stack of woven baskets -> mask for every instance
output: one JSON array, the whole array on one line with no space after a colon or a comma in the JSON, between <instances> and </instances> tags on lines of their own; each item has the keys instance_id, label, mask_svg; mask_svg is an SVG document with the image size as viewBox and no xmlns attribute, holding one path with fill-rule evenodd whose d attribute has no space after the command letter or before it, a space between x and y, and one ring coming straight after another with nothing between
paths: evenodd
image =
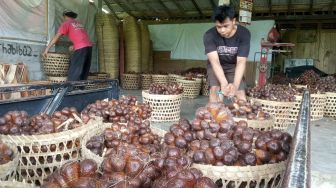
<instances>
[{"instance_id":1,"label":"stack of woven baskets","mask_svg":"<svg viewBox=\"0 0 336 188\"><path fill-rule=\"evenodd\" d=\"M96 33L98 42L99 58L99 71L108 73L112 79L117 79L119 76L119 34L117 24L115 20L111 15L105 14L97 14L96 17Z\"/></svg>"},{"instance_id":2,"label":"stack of woven baskets","mask_svg":"<svg viewBox=\"0 0 336 188\"><path fill-rule=\"evenodd\" d=\"M48 53L47 57L42 59L43 65L43 69L45 74L51 82L62 82L66 81L68 73L70 62L69 56L68 54L54 53Z\"/></svg>"}]
</instances>

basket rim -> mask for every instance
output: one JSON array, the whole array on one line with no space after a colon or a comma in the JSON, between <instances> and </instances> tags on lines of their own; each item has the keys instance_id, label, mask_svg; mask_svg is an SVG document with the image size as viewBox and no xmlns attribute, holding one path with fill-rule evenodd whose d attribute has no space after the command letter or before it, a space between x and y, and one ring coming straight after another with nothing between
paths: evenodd
<instances>
[{"instance_id":1,"label":"basket rim","mask_svg":"<svg viewBox=\"0 0 336 188\"><path fill-rule=\"evenodd\" d=\"M0 187L5 186L16 186L14 187L23 186L25 188L35 188L36 186L32 184L25 182L20 182L15 180L11 181L1 181L0 179Z\"/></svg>"},{"instance_id":2,"label":"basket rim","mask_svg":"<svg viewBox=\"0 0 336 188\"><path fill-rule=\"evenodd\" d=\"M275 118L274 116L270 114L270 118L269 119L261 120L250 120L246 118L241 118L233 117L234 121L238 121L243 120L247 122L248 123L248 127L256 128L258 129L263 128L267 128L272 129L275 123Z\"/></svg>"},{"instance_id":3,"label":"basket rim","mask_svg":"<svg viewBox=\"0 0 336 188\"><path fill-rule=\"evenodd\" d=\"M163 100L174 99L179 98L183 96L183 91L181 94L175 95L169 95L151 94L150 95L149 90L142 90L142 96L145 97L150 98L154 98L159 100Z\"/></svg>"},{"instance_id":4,"label":"basket rim","mask_svg":"<svg viewBox=\"0 0 336 188\"><path fill-rule=\"evenodd\" d=\"M93 126L103 120L99 117L95 117L95 119L90 119L90 120L87 124L83 124L79 127L74 129L49 134L33 135L0 135L0 137L4 142L9 143L20 145L23 143L27 144L31 144L42 143L46 142L50 144L59 142L59 140L63 140L68 137L78 137L84 134L87 130L90 130L95 127Z\"/></svg>"},{"instance_id":5,"label":"basket rim","mask_svg":"<svg viewBox=\"0 0 336 188\"><path fill-rule=\"evenodd\" d=\"M251 173L251 172L264 171L262 170L273 169L275 171L280 171L280 170L275 170L275 169L279 169L280 166L281 172L282 171L285 170L286 166L287 160L277 163L271 164L267 164L252 166L225 166L227 165L219 166L208 165L193 163L192 167L195 167L199 169L211 169L212 173L213 172L221 173L221 177L218 177L218 179L222 177L226 177L225 174L231 172L245 174L249 174L250 177L251 175L256 178L260 178L260 176L255 173Z\"/></svg>"},{"instance_id":6,"label":"basket rim","mask_svg":"<svg viewBox=\"0 0 336 188\"><path fill-rule=\"evenodd\" d=\"M252 97L249 97L250 101L253 102L251 101L256 102L260 102L265 104L266 103L268 105L273 103L274 104L281 106L286 106L291 105L288 107L292 107L290 106L295 104L295 101L291 102L287 102L275 101L260 99Z\"/></svg>"},{"instance_id":7,"label":"basket rim","mask_svg":"<svg viewBox=\"0 0 336 188\"><path fill-rule=\"evenodd\" d=\"M202 82L202 79L197 78L193 80L186 80L178 78L179 79L176 79L177 82L186 83L197 83L197 84Z\"/></svg>"}]
</instances>

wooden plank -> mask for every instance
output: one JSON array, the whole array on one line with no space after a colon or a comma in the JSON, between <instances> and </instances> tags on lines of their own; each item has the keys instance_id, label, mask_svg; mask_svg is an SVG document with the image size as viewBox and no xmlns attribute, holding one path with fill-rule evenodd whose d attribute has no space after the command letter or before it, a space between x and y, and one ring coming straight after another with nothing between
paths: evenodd
<instances>
[{"instance_id":1,"label":"wooden plank","mask_svg":"<svg viewBox=\"0 0 336 188\"><path fill-rule=\"evenodd\" d=\"M201 17L204 17L204 15L198 5L195 0L191 0L193 4L197 10Z\"/></svg>"},{"instance_id":2,"label":"wooden plank","mask_svg":"<svg viewBox=\"0 0 336 188\"><path fill-rule=\"evenodd\" d=\"M172 0L172 1L176 6L179 10L181 14L186 15L186 14L183 8L176 0Z\"/></svg>"},{"instance_id":3,"label":"wooden plank","mask_svg":"<svg viewBox=\"0 0 336 188\"><path fill-rule=\"evenodd\" d=\"M158 0L159 4L163 7L165 11L168 15L170 18L172 15L172 13L171 12L165 4L160 0Z\"/></svg>"},{"instance_id":4,"label":"wooden plank","mask_svg":"<svg viewBox=\"0 0 336 188\"><path fill-rule=\"evenodd\" d=\"M136 17L134 18L138 18L132 13L131 12L128 8L125 8L127 7L123 4L125 3L120 3L119 0L114 0L115 3L122 8L124 12L125 12L131 16Z\"/></svg>"},{"instance_id":5,"label":"wooden plank","mask_svg":"<svg viewBox=\"0 0 336 188\"><path fill-rule=\"evenodd\" d=\"M120 19L114 11L111 5L109 5L111 4L106 1L108 0L104 0L105 4L107 5L111 12L114 17L118 20L120 20Z\"/></svg>"}]
</instances>

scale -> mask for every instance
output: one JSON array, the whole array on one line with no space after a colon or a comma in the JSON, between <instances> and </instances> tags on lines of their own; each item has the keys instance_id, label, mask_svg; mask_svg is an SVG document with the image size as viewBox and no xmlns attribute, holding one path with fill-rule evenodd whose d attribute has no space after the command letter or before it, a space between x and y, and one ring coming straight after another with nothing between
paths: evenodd
<instances>
[{"instance_id":1,"label":"scale","mask_svg":"<svg viewBox=\"0 0 336 188\"><path fill-rule=\"evenodd\" d=\"M266 84L267 78L267 62L268 54L273 53L289 53L293 51L290 49L296 45L292 43L273 43L266 41L263 39L262 38L261 44L260 61L259 72L259 76L257 84L258 87L262 87ZM283 50L275 50L271 49L274 47L284 47L287 49Z\"/></svg>"}]
</instances>

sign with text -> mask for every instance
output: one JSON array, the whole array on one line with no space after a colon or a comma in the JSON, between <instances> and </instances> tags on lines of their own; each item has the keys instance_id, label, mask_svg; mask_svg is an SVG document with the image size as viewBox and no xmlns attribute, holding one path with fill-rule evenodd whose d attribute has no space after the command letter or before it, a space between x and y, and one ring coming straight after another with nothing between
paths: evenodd
<instances>
[{"instance_id":1,"label":"sign with text","mask_svg":"<svg viewBox=\"0 0 336 188\"><path fill-rule=\"evenodd\" d=\"M27 65L29 73L29 79L32 80L39 80L42 78L41 55L45 47L44 45L32 44L21 43L11 42L0 40L0 63L16 64L21 62Z\"/></svg>"}]
</instances>

